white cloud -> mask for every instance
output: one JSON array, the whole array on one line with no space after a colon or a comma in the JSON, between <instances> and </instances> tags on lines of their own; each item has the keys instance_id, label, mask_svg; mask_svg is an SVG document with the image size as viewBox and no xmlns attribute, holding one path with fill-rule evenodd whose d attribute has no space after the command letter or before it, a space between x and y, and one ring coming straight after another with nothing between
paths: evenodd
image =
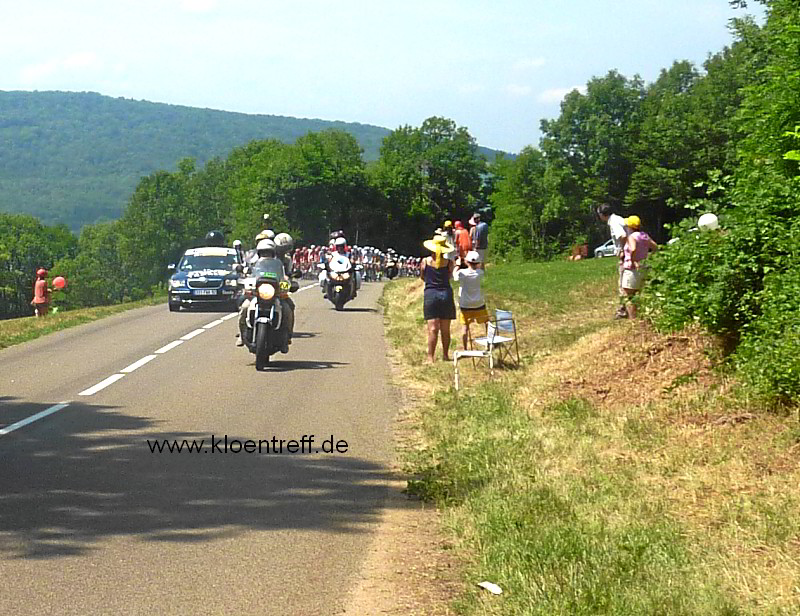
<instances>
[{"instance_id":1,"label":"white cloud","mask_svg":"<svg viewBox=\"0 0 800 616\"><path fill-rule=\"evenodd\" d=\"M181 6L184 11L200 13L213 11L217 7L218 1L216 0L181 0Z\"/></svg>"},{"instance_id":2,"label":"white cloud","mask_svg":"<svg viewBox=\"0 0 800 616\"><path fill-rule=\"evenodd\" d=\"M566 95L574 90L577 90L584 95L586 91L586 86L573 86L566 88L553 88L541 92L537 98L538 101L544 103L556 103L561 102Z\"/></svg>"},{"instance_id":3,"label":"white cloud","mask_svg":"<svg viewBox=\"0 0 800 616\"><path fill-rule=\"evenodd\" d=\"M529 95L532 91L532 87L530 86L515 84L510 84L506 86L506 92L513 96L521 97Z\"/></svg>"},{"instance_id":4,"label":"white cloud","mask_svg":"<svg viewBox=\"0 0 800 616\"><path fill-rule=\"evenodd\" d=\"M62 58L55 58L44 62L23 67L20 71L20 77L25 83L30 85L48 78L54 75L67 72L72 74L88 70L94 70L102 68L102 64L98 57L92 52L77 52Z\"/></svg>"},{"instance_id":5,"label":"white cloud","mask_svg":"<svg viewBox=\"0 0 800 616\"><path fill-rule=\"evenodd\" d=\"M526 58L516 61L513 68L518 71L529 70L535 69L543 67L546 63L545 59L541 57L536 58Z\"/></svg>"}]
</instances>

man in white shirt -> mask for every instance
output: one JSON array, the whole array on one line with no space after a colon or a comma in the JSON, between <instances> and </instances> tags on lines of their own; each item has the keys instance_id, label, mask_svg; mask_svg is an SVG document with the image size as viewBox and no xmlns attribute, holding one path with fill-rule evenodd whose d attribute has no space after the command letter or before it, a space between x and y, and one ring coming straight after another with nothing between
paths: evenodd
<instances>
[{"instance_id":1,"label":"man in white shirt","mask_svg":"<svg viewBox=\"0 0 800 616\"><path fill-rule=\"evenodd\" d=\"M621 299L620 304L615 315L614 319L626 318L627 314L624 302L625 294L622 288L623 262L623 250L629 231L622 216L614 213L610 205L603 204L597 207L597 215L603 222L608 224L611 236L614 242L616 250L616 254L619 260L618 269L619 273L618 280L618 294Z\"/></svg>"}]
</instances>

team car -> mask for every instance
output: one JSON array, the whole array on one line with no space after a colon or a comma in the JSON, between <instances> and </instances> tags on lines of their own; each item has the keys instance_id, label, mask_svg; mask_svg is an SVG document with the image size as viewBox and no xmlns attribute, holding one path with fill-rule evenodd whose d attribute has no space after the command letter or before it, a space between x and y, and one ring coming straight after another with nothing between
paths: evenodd
<instances>
[{"instance_id":1,"label":"team car","mask_svg":"<svg viewBox=\"0 0 800 616\"><path fill-rule=\"evenodd\" d=\"M169 266L176 271L169 279L169 294L168 305L171 312L176 311L184 307L221 305L232 310L236 310L239 291L237 286L238 274L234 268L240 262L237 251L233 248L219 247L201 247L187 250L184 254L177 266Z\"/></svg>"}]
</instances>

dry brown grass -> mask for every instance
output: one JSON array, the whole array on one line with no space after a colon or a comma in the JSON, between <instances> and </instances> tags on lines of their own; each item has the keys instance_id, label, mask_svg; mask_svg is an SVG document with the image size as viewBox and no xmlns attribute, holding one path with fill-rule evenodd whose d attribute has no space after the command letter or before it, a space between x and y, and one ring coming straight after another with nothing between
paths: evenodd
<instances>
[{"instance_id":1,"label":"dry brown grass","mask_svg":"<svg viewBox=\"0 0 800 616\"><path fill-rule=\"evenodd\" d=\"M605 326L526 368L517 391L517 401L535 420L551 404L570 399L587 400L598 413L591 435L574 438L570 449L561 445L549 473L578 474L582 465L601 462L612 473L626 473L639 490L641 497L681 524L697 557L709 574L721 577L742 604L761 613L800 613L800 431L790 418L771 414L731 395L736 385L714 367L720 352L711 338L694 331L673 335L658 334L643 322L624 322ZM539 322L538 328L559 327L560 323Z\"/></svg>"}]
</instances>

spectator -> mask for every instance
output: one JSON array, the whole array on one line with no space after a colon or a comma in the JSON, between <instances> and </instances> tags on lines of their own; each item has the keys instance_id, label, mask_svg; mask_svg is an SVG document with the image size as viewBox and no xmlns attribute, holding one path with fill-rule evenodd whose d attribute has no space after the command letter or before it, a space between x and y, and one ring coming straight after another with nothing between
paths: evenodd
<instances>
[{"instance_id":1,"label":"spectator","mask_svg":"<svg viewBox=\"0 0 800 616\"><path fill-rule=\"evenodd\" d=\"M447 242L447 238L442 235L437 235L423 243L424 247L433 253L421 261L419 276L425 281L423 311L427 326L427 350L429 363L434 363L437 340L441 337L443 360L449 361L450 330L451 322L455 317L455 307L452 287L450 281L454 267L454 262L446 257L453 250L453 246Z\"/></svg>"},{"instance_id":2,"label":"spectator","mask_svg":"<svg viewBox=\"0 0 800 616\"><path fill-rule=\"evenodd\" d=\"M488 248L488 223L481 221L481 215L476 212L470 220L470 224L475 226L471 229L472 249L478 252L480 259L480 267L484 269L486 260L486 252Z\"/></svg>"},{"instance_id":3,"label":"spectator","mask_svg":"<svg viewBox=\"0 0 800 616\"><path fill-rule=\"evenodd\" d=\"M617 256L619 260L618 267L618 293L620 301L617 311L614 317L616 319L628 317L625 305L625 294L622 287L623 265L623 251L629 231L625 223L625 219L619 215L615 214L609 204L603 204L597 207L597 215L603 222L608 224L612 240L614 241Z\"/></svg>"},{"instance_id":4,"label":"spectator","mask_svg":"<svg viewBox=\"0 0 800 616\"><path fill-rule=\"evenodd\" d=\"M657 250L658 246L646 232L640 231L641 222L638 216L631 216L624 220L630 232L623 250L623 271L621 286L626 297L625 306L628 318L633 319L636 315L636 305L630 300L643 288L644 274L642 262L646 259L650 252Z\"/></svg>"},{"instance_id":5,"label":"spectator","mask_svg":"<svg viewBox=\"0 0 800 616\"><path fill-rule=\"evenodd\" d=\"M34 285L34 296L31 303L35 309L35 313L37 317L43 317L48 313L52 290L47 285L47 281L48 271L40 267L36 273L37 279Z\"/></svg>"},{"instance_id":6,"label":"spectator","mask_svg":"<svg viewBox=\"0 0 800 616\"><path fill-rule=\"evenodd\" d=\"M446 238L448 243L454 247L453 251L447 255L447 258L452 261L455 262L458 257L458 253L457 246L455 242L453 223L449 220L446 220L443 225L443 234Z\"/></svg>"},{"instance_id":7,"label":"spectator","mask_svg":"<svg viewBox=\"0 0 800 616\"><path fill-rule=\"evenodd\" d=\"M459 320L463 326L462 339L463 348L467 349L471 322L475 321L480 324L484 324L490 321L481 287L481 280L485 273L484 270L478 268L480 257L478 251L469 251L464 258L468 269L456 270L453 275L453 279L460 282L459 295L459 307L460 311Z\"/></svg>"},{"instance_id":8,"label":"spectator","mask_svg":"<svg viewBox=\"0 0 800 616\"><path fill-rule=\"evenodd\" d=\"M471 249L471 240L469 232L463 226L462 221L456 221L454 224L455 243L458 250L460 266L462 267L466 267L466 263L465 261L466 255Z\"/></svg>"}]
</instances>

